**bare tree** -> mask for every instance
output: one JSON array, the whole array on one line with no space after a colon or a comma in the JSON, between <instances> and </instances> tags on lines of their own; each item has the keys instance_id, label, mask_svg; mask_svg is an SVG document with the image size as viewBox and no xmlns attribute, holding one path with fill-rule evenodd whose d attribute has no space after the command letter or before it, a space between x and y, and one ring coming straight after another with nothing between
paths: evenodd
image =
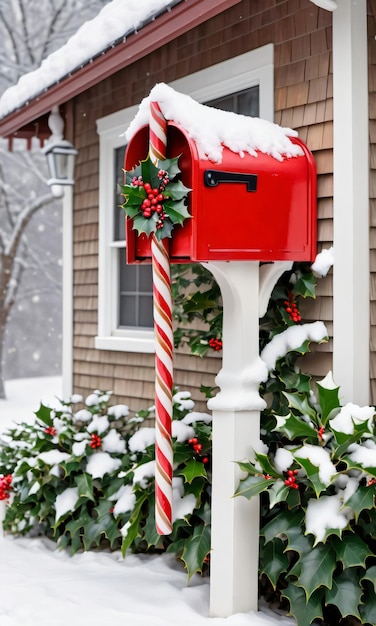
<instances>
[{"instance_id":1,"label":"bare tree","mask_svg":"<svg viewBox=\"0 0 376 626\"><path fill-rule=\"evenodd\" d=\"M6 375L4 368L4 348L13 306L23 298L37 292L61 292L60 268L56 268L59 254L53 260L50 250L40 248L37 233L30 237L30 226L35 222L37 213L43 214L43 208L49 206L59 206L46 185L46 167L40 150L34 148L30 153L22 141L17 142L13 152L9 152L5 141L1 139L0 144L0 398L5 398L4 379ZM22 75L40 66L43 59L66 42L82 23L95 16L109 0L0 0L0 93L17 82ZM49 228L51 232L44 240L55 251L61 244L61 218L58 212L48 211L49 216L56 215L56 220L46 219L39 229ZM13 334L23 338L23 332ZM55 350L56 339L50 349ZM27 340L22 345L25 351ZM43 307L48 309L48 303Z\"/></svg>"}]
</instances>

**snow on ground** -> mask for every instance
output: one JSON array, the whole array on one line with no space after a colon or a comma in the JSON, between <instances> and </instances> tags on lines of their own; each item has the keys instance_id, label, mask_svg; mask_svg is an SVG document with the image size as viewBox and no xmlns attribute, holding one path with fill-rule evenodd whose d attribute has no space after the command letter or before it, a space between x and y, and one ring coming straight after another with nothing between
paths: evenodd
<instances>
[{"instance_id":1,"label":"snow on ground","mask_svg":"<svg viewBox=\"0 0 376 626\"><path fill-rule=\"evenodd\" d=\"M227 618L209 618L209 579L195 576L188 587L185 572L172 555L154 556L129 554L124 561L119 553L91 552L76 554L73 558L66 552L57 551L53 542L43 538L23 538L3 537L0 532L0 626L64 626L68 623L72 626L102 626L107 623L113 626L239 626L293 626L295 621L265 609L261 611L233 615ZM61 378L42 378L10 381L6 384L8 399L0 401L0 431L13 421L29 421L41 398L47 400L57 396L61 398Z\"/></svg>"},{"instance_id":2,"label":"snow on ground","mask_svg":"<svg viewBox=\"0 0 376 626\"><path fill-rule=\"evenodd\" d=\"M0 400L0 432L6 427L14 421L18 422L23 421L29 422L34 416L34 411L38 410L41 401L47 401L56 398L62 398L62 384L61 377L36 377L38 378L17 379L9 381L5 381L5 387L7 398L6 400Z\"/></svg>"}]
</instances>

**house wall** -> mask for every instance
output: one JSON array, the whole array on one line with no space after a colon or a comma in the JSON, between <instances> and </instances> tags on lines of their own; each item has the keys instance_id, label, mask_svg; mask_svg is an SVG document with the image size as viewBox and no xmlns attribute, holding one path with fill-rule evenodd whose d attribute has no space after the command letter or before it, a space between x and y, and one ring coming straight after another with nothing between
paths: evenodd
<instances>
[{"instance_id":1,"label":"house wall","mask_svg":"<svg viewBox=\"0 0 376 626\"><path fill-rule=\"evenodd\" d=\"M84 394L98 387L113 390L117 400L125 401L134 409L143 408L154 401L154 355L94 350L94 338L97 333L98 274L98 137L96 131L96 120L118 110L138 103L157 82L169 82L224 60L270 43L275 45L275 122L295 128L314 154L318 171L319 248L332 246L332 203L333 175L331 33L331 14L317 7L307 0L245 0L233 8L192 30L76 98L74 104L75 128L75 145L80 151L77 163L74 210L74 391ZM175 382L182 389L191 389L195 400L203 400L198 390L201 384L212 385L222 362L216 357L201 359L179 353L175 360ZM304 303L302 312L306 321L323 320L332 334L332 283L330 274L326 279L318 280L317 300ZM331 340L305 357L304 369L323 377L331 367ZM197 408L206 408L203 401Z\"/></svg>"}]
</instances>

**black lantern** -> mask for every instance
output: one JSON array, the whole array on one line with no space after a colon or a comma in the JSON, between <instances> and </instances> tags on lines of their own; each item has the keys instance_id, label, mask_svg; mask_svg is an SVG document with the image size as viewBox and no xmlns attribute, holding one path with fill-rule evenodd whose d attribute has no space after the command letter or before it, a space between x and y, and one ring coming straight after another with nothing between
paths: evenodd
<instances>
[{"instance_id":1,"label":"black lantern","mask_svg":"<svg viewBox=\"0 0 376 626\"><path fill-rule=\"evenodd\" d=\"M47 182L52 188L54 195L62 195L62 190L58 190L57 187L64 186L74 186L74 174L75 158L78 152L71 143L63 138L64 122L60 115L58 106L54 106L49 117L48 124L52 133L43 151L47 158L50 177Z\"/></svg>"}]
</instances>

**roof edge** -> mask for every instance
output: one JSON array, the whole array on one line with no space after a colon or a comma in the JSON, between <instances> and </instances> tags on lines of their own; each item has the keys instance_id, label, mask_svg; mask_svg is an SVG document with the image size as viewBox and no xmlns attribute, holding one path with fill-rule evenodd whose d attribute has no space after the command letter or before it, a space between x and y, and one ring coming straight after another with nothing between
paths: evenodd
<instances>
[{"instance_id":1,"label":"roof edge","mask_svg":"<svg viewBox=\"0 0 376 626\"><path fill-rule=\"evenodd\" d=\"M159 16L125 41L120 43L94 59L73 73L52 86L34 98L0 120L0 136L5 137L17 136L17 132L51 110L52 106L66 102L101 81L140 59L184 33L240 2L240 0L185 0ZM22 136L21 131L18 136Z\"/></svg>"}]
</instances>

